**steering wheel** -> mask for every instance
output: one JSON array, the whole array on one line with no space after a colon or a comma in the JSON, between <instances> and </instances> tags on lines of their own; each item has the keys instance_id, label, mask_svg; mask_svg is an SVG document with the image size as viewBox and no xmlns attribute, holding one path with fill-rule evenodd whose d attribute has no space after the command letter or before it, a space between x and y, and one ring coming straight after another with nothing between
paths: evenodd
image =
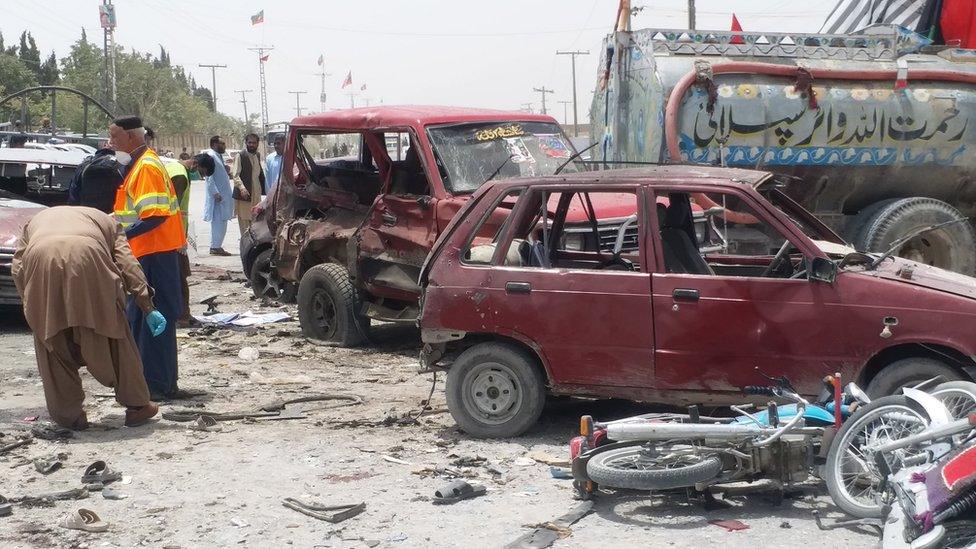
<instances>
[{"instance_id":1,"label":"steering wheel","mask_svg":"<svg viewBox=\"0 0 976 549\"><path fill-rule=\"evenodd\" d=\"M787 240L786 239L769 264L760 275L762 277L769 277L776 273L782 265L784 261L789 261L789 252L792 247L791 241Z\"/></svg>"}]
</instances>

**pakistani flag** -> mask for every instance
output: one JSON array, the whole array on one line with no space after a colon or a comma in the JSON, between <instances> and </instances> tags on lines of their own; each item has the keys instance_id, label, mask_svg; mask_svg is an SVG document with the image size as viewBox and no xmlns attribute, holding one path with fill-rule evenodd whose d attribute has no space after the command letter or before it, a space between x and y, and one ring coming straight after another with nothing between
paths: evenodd
<instances>
[{"instance_id":1,"label":"pakistani flag","mask_svg":"<svg viewBox=\"0 0 976 549\"><path fill-rule=\"evenodd\" d=\"M252 26L258 24L263 23L264 19L264 13L262 9L261 11L250 17Z\"/></svg>"}]
</instances>

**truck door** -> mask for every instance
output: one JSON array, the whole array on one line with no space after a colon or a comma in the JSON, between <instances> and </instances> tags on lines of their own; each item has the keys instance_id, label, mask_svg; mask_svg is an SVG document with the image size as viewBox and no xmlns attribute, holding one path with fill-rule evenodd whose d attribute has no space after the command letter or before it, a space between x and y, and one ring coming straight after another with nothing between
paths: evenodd
<instances>
[{"instance_id":1,"label":"truck door","mask_svg":"<svg viewBox=\"0 0 976 549\"><path fill-rule=\"evenodd\" d=\"M843 310L835 285L807 280L805 269L815 250L803 249L813 243L797 236L743 194L709 193L698 202L713 201L727 209L715 219L713 241L721 250L701 256L690 220L690 198L702 193L662 192L657 203L658 230L654 236L660 263L652 277L656 355L656 385L662 389L737 392L745 385L762 384L764 380L754 369L758 368L770 375L787 375L799 390L808 394L817 394L821 377L837 371L851 373ZM769 271L771 261L785 241L791 242L779 267Z\"/></svg>"},{"instance_id":2,"label":"truck door","mask_svg":"<svg viewBox=\"0 0 976 549\"><path fill-rule=\"evenodd\" d=\"M358 276L372 295L415 303L420 291L417 282L421 267L438 234L435 212L436 201L431 193L428 174L415 145L416 141L407 130L369 133L367 140L384 181L383 186L359 232L357 243Z\"/></svg>"}]
</instances>

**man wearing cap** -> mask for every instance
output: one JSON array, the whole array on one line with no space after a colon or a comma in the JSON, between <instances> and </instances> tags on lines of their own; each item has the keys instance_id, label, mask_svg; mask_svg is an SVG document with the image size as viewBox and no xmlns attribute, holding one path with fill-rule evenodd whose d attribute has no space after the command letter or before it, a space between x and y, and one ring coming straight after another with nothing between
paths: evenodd
<instances>
[{"instance_id":1,"label":"man wearing cap","mask_svg":"<svg viewBox=\"0 0 976 549\"><path fill-rule=\"evenodd\" d=\"M142 359L144 374L153 399L177 398L181 396L177 386L178 369L177 362L176 323L182 312L182 296L179 255L186 242L179 205L173 184L157 154L146 143L146 131L139 117L128 116L115 119L109 127L110 145L117 152L116 157L123 166L124 180L117 193L113 213L124 230L132 252L142 267L149 285L154 291L154 301L157 309L166 319L167 325L164 333L154 338L144 322L144 313L131 298L127 308L127 318Z\"/></svg>"}]
</instances>

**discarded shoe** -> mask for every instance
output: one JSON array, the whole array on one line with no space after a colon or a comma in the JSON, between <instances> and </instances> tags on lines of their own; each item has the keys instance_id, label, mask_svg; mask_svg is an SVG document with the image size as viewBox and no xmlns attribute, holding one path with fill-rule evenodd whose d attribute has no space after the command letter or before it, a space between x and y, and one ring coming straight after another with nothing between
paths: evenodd
<instances>
[{"instance_id":1,"label":"discarded shoe","mask_svg":"<svg viewBox=\"0 0 976 549\"><path fill-rule=\"evenodd\" d=\"M81 480L82 484L88 485L91 484L100 484L103 486L116 481L121 480L122 476L120 472L109 469L105 461L100 460L94 462L86 468Z\"/></svg>"},{"instance_id":2,"label":"discarded shoe","mask_svg":"<svg viewBox=\"0 0 976 549\"><path fill-rule=\"evenodd\" d=\"M456 480L449 483L439 490L435 491L432 502L435 504L451 504L465 499L469 499L486 494L486 487L479 485L472 485L462 480Z\"/></svg>"},{"instance_id":3,"label":"discarded shoe","mask_svg":"<svg viewBox=\"0 0 976 549\"><path fill-rule=\"evenodd\" d=\"M211 248L210 251L210 255L215 256L230 256L233 255L222 248Z\"/></svg>"},{"instance_id":4,"label":"discarded shoe","mask_svg":"<svg viewBox=\"0 0 976 549\"><path fill-rule=\"evenodd\" d=\"M105 532L108 528L108 523L102 521L100 517L93 511L83 508L69 513L62 518L59 524L61 527L89 532Z\"/></svg>"},{"instance_id":5,"label":"discarded shoe","mask_svg":"<svg viewBox=\"0 0 976 549\"><path fill-rule=\"evenodd\" d=\"M213 416L202 414L189 427L189 429L193 430L209 432L216 432L221 431L221 427L218 425L218 421Z\"/></svg>"},{"instance_id":6,"label":"discarded shoe","mask_svg":"<svg viewBox=\"0 0 976 549\"><path fill-rule=\"evenodd\" d=\"M67 454L62 453L49 456L35 458L33 461L35 468L40 474L47 475L59 469L63 466L63 461L67 458Z\"/></svg>"},{"instance_id":7,"label":"discarded shoe","mask_svg":"<svg viewBox=\"0 0 976 549\"><path fill-rule=\"evenodd\" d=\"M125 427L136 427L144 424L158 413L159 409L158 405L152 402L139 408L127 408L125 415Z\"/></svg>"},{"instance_id":8,"label":"discarded shoe","mask_svg":"<svg viewBox=\"0 0 976 549\"><path fill-rule=\"evenodd\" d=\"M36 438L53 441L66 439L74 437L72 430L65 428L49 422L45 422L31 427L31 434Z\"/></svg>"}]
</instances>

